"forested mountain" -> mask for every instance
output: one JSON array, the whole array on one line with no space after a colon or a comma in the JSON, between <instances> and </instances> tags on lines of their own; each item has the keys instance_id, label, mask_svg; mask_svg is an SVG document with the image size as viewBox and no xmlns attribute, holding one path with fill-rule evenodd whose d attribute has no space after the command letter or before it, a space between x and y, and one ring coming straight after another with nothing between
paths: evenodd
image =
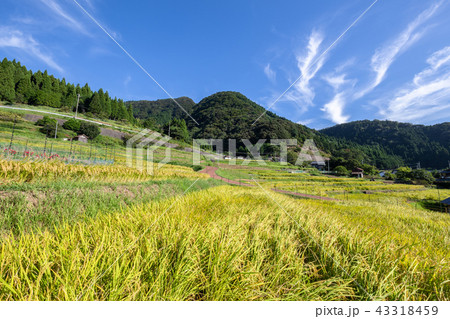
<instances>
[{"instance_id":1,"label":"forested mountain","mask_svg":"<svg viewBox=\"0 0 450 319\"><path fill-rule=\"evenodd\" d=\"M41 71L33 72L15 61L9 61L5 58L0 64L0 100L33 105L44 105L73 111L80 93L79 111L95 117L124 121L166 133L171 132L171 137L187 142L194 138L205 138L224 139L227 151L226 139L237 139L238 152L247 152L241 140L248 139L254 144L262 138L268 141L262 148L262 153L268 157L279 155L279 148L269 145L270 139L297 139L299 147L307 139L313 139L318 147L326 154L331 156L331 168L342 165L352 169L362 163L375 165L379 168L393 168L406 164L413 165L420 161L422 167L445 168L450 157L450 123L427 126L384 121L360 121L336 126L319 132L281 117L271 112L264 113L265 109L238 92L219 92L203 99L197 104L187 96L176 99L177 103L170 99L165 99L154 101L130 101L126 103L116 98L112 99L109 94L101 89L93 93L88 84L83 86L72 84ZM181 105L199 124L194 123L177 104ZM290 153L299 153L300 147L290 149ZM263 113L257 122L252 124Z\"/></svg>"},{"instance_id":2,"label":"forested mountain","mask_svg":"<svg viewBox=\"0 0 450 319\"><path fill-rule=\"evenodd\" d=\"M108 92L100 89L96 92L92 91L87 83L83 86L67 83L65 79L60 80L51 75L46 71L42 72L41 71L33 72L14 60L10 61L5 58L0 64L0 100L5 101L33 105L41 105L70 110L74 110L77 102L77 95L80 94L79 112L86 113L90 113L94 116L100 118L106 118L117 120L133 122L134 120L132 107L127 108L122 100L110 97Z\"/></svg>"},{"instance_id":3,"label":"forested mountain","mask_svg":"<svg viewBox=\"0 0 450 319\"><path fill-rule=\"evenodd\" d=\"M254 121L266 110L238 92L219 92L208 97L199 102L194 108L192 115L200 125L196 125L188 119L185 119L194 138L236 139L241 151L245 151L241 139L248 139L254 144L260 139L287 139L297 139L299 147L291 151L299 152L305 139L312 139L320 149L331 156L331 167L342 165L352 169L364 162L382 168L392 168L397 167L403 163L401 157L388 154L381 145L367 146L361 145L345 139L331 138L317 131L279 116L271 112L267 112L253 125ZM262 148L262 153L268 156L277 155L278 149L267 144ZM225 150L228 147L225 142Z\"/></svg>"},{"instance_id":4,"label":"forested mountain","mask_svg":"<svg viewBox=\"0 0 450 319\"><path fill-rule=\"evenodd\" d=\"M138 101L130 101L126 102L126 105L132 105L134 112L134 116L144 120L148 118L153 118L156 124L163 125L167 123L172 119L176 118L180 119L186 116L185 112L180 108L179 105L183 107L190 115L193 109L196 104L193 100L187 97L181 97L175 99L178 105L171 99L162 99L154 101L148 101L144 100Z\"/></svg>"},{"instance_id":5,"label":"forested mountain","mask_svg":"<svg viewBox=\"0 0 450 319\"><path fill-rule=\"evenodd\" d=\"M363 145L379 145L384 147L388 152L402 157L408 165L416 165L419 161L422 167L437 168L447 167L450 156L450 122L430 126L418 125L389 121L385 121L373 120L375 121L364 120L338 125L320 131L329 136L337 138L342 138Z\"/></svg>"}]
</instances>

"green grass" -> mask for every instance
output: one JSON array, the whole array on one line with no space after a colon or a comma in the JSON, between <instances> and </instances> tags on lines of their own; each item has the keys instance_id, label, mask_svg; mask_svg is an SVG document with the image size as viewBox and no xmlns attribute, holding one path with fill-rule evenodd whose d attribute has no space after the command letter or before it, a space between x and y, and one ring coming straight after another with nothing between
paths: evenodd
<instances>
[{"instance_id":1,"label":"green grass","mask_svg":"<svg viewBox=\"0 0 450 319\"><path fill-rule=\"evenodd\" d=\"M84 219L95 217L99 214L118 212L134 205L144 204L181 194L195 181L188 179L176 179L170 180L127 183L75 182L64 180L50 183L38 184L21 184L4 186L0 186L0 236L12 233L18 236L23 232L47 230L51 230L64 223L71 224ZM199 180L189 191L194 191L220 185L220 181L210 180Z\"/></svg>"}]
</instances>

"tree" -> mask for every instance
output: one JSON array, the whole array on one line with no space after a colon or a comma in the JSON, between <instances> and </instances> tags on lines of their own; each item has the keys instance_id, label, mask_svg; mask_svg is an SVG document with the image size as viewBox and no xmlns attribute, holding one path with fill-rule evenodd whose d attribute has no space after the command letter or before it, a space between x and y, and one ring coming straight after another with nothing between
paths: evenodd
<instances>
[{"instance_id":1,"label":"tree","mask_svg":"<svg viewBox=\"0 0 450 319\"><path fill-rule=\"evenodd\" d=\"M173 119L170 123L166 124L164 128L164 132L169 135L169 126L170 128L170 137L181 141L188 142L190 141L190 137L185 120L183 119Z\"/></svg>"},{"instance_id":2,"label":"tree","mask_svg":"<svg viewBox=\"0 0 450 319\"><path fill-rule=\"evenodd\" d=\"M376 167L368 164L362 164L361 167L366 175L377 175L379 172Z\"/></svg>"},{"instance_id":3,"label":"tree","mask_svg":"<svg viewBox=\"0 0 450 319\"><path fill-rule=\"evenodd\" d=\"M86 122L82 122L78 133L86 135L88 138L93 139L100 135L101 131L99 127L95 124Z\"/></svg>"},{"instance_id":4,"label":"tree","mask_svg":"<svg viewBox=\"0 0 450 319\"><path fill-rule=\"evenodd\" d=\"M48 124L56 126L56 119L51 118L47 116L44 116L43 118L37 121L36 121L35 125L40 126L46 126Z\"/></svg>"},{"instance_id":5,"label":"tree","mask_svg":"<svg viewBox=\"0 0 450 319\"><path fill-rule=\"evenodd\" d=\"M106 92L104 96L104 105L102 113L103 116L107 118L110 118L112 110L111 109L111 99L108 92Z\"/></svg>"},{"instance_id":6,"label":"tree","mask_svg":"<svg viewBox=\"0 0 450 319\"><path fill-rule=\"evenodd\" d=\"M100 114L102 111L102 98L99 93L94 93L94 94L92 97L92 98L89 103L88 111L94 114Z\"/></svg>"},{"instance_id":7,"label":"tree","mask_svg":"<svg viewBox=\"0 0 450 319\"><path fill-rule=\"evenodd\" d=\"M335 171L337 175L342 176L348 176L349 174L349 170L347 170L347 168L343 166L338 166L334 168L334 172Z\"/></svg>"},{"instance_id":8,"label":"tree","mask_svg":"<svg viewBox=\"0 0 450 319\"><path fill-rule=\"evenodd\" d=\"M13 65L5 58L0 64L0 100L4 100L6 101L13 102L15 98L15 91L14 74Z\"/></svg>"},{"instance_id":9,"label":"tree","mask_svg":"<svg viewBox=\"0 0 450 319\"><path fill-rule=\"evenodd\" d=\"M19 80L16 85L16 90L15 88L16 94L16 102L19 103L29 103L34 95L34 91L32 86L31 79L29 75L27 75Z\"/></svg>"},{"instance_id":10,"label":"tree","mask_svg":"<svg viewBox=\"0 0 450 319\"><path fill-rule=\"evenodd\" d=\"M298 154L295 152L291 150L288 150L287 155L287 162L293 165L295 165L297 161L298 157Z\"/></svg>"},{"instance_id":11,"label":"tree","mask_svg":"<svg viewBox=\"0 0 450 319\"><path fill-rule=\"evenodd\" d=\"M118 120L129 120L129 116L127 110L123 101L124 100L119 99L118 102L117 119Z\"/></svg>"},{"instance_id":12,"label":"tree","mask_svg":"<svg viewBox=\"0 0 450 319\"><path fill-rule=\"evenodd\" d=\"M76 132L79 132L81 127L81 121L77 120L73 118L71 119L70 119L63 124L63 128L69 130Z\"/></svg>"},{"instance_id":13,"label":"tree","mask_svg":"<svg viewBox=\"0 0 450 319\"><path fill-rule=\"evenodd\" d=\"M432 184L434 182L435 178L434 178L432 173L423 169L417 169L412 172L412 176L414 179L415 180L419 181L423 181L428 184Z\"/></svg>"},{"instance_id":14,"label":"tree","mask_svg":"<svg viewBox=\"0 0 450 319\"><path fill-rule=\"evenodd\" d=\"M401 167L397 169L396 177L401 180L410 180L412 177L412 172L411 168L407 167Z\"/></svg>"}]
</instances>

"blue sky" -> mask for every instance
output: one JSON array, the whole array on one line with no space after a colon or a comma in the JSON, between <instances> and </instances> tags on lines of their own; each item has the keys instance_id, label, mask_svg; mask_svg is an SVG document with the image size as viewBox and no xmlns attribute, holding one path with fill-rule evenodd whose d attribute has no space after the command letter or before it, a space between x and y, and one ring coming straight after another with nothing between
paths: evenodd
<instances>
[{"instance_id":1,"label":"blue sky","mask_svg":"<svg viewBox=\"0 0 450 319\"><path fill-rule=\"evenodd\" d=\"M372 0L272 1L264 0L218 1L204 0L182 1L149 1L77 0L173 97L188 96L197 101L218 91L238 91L277 114L314 128L321 128L359 119L388 119L413 123L430 124L450 121L450 1L394 0ZM141 70L72 0L3 0L0 13L0 56L18 60L33 70L44 69L73 83L88 83L96 90L102 87L112 95L127 100L168 98L166 93ZM295 84L283 95L284 91L296 80Z\"/></svg>"}]
</instances>

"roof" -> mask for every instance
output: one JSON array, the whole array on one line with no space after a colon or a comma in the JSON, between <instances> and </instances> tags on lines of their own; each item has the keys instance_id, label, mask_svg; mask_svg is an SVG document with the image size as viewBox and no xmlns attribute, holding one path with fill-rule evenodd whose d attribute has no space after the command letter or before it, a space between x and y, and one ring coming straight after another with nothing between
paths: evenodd
<instances>
[{"instance_id":1,"label":"roof","mask_svg":"<svg viewBox=\"0 0 450 319\"><path fill-rule=\"evenodd\" d=\"M323 161L314 161L310 163L312 164L310 165L325 165L327 164Z\"/></svg>"},{"instance_id":2,"label":"roof","mask_svg":"<svg viewBox=\"0 0 450 319\"><path fill-rule=\"evenodd\" d=\"M446 205L450 205L450 197L446 199L441 202L441 203Z\"/></svg>"},{"instance_id":3,"label":"roof","mask_svg":"<svg viewBox=\"0 0 450 319\"><path fill-rule=\"evenodd\" d=\"M354 168L356 169L352 170L352 172L357 173L362 173L364 170L360 168Z\"/></svg>"},{"instance_id":4,"label":"roof","mask_svg":"<svg viewBox=\"0 0 450 319\"><path fill-rule=\"evenodd\" d=\"M75 137L77 138L88 138L86 135L82 134L77 136Z\"/></svg>"}]
</instances>

